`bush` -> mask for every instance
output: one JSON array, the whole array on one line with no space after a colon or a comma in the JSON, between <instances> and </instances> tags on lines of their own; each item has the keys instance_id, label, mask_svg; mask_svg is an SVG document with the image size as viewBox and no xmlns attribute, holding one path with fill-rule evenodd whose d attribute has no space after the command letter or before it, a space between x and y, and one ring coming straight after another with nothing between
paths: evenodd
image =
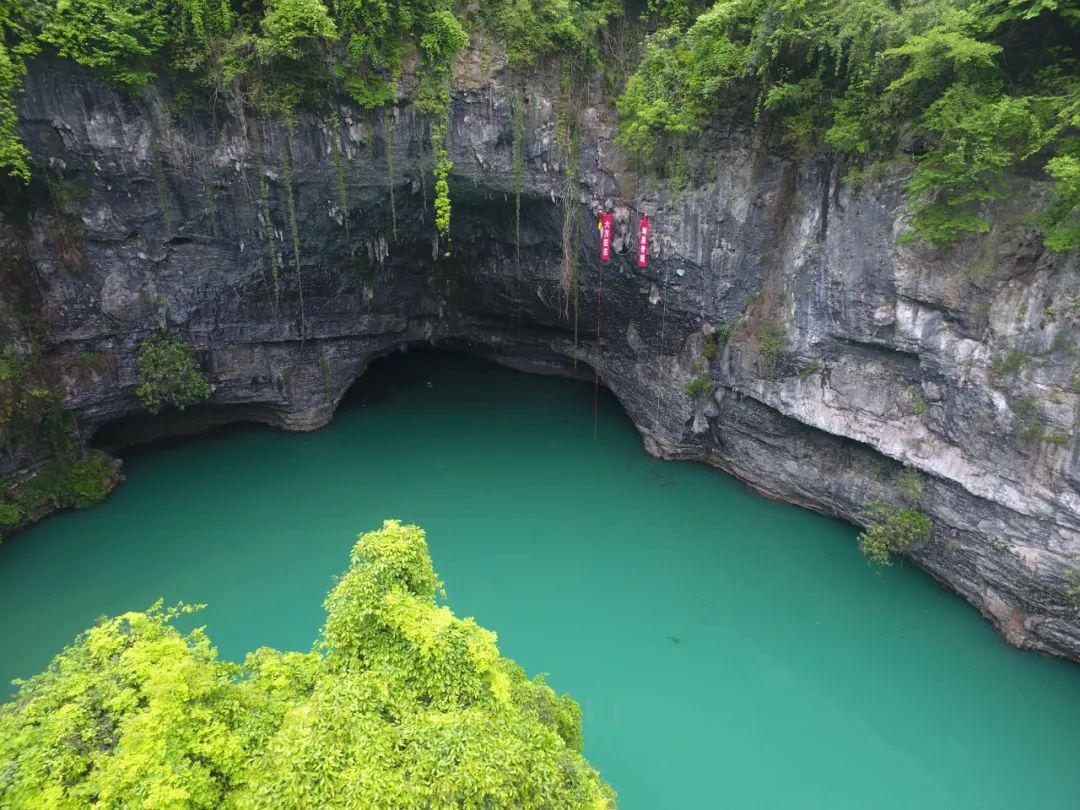
<instances>
[{"instance_id":1,"label":"bush","mask_svg":"<svg viewBox=\"0 0 1080 810\"><path fill-rule=\"evenodd\" d=\"M1018 437L1026 441L1033 441L1039 439L1042 435L1045 416L1042 406L1038 399L1033 396L1027 396L1016 402L1013 406L1013 424Z\"/></svg>"},{"instance_id":2,"label":"bush","mask_svg":"<svg viewBox=\"0 0 1080 810\"><path fill-rule=\"evenodd\" d=\"M684 389L684 393L689 397L696 398L702 394L711 392L713 386L707 373L702 372L693 377Z\"/></svg>"},{"instance_id":3,"label":"bush","mask_svg":"<svg viewBox=\"0 0 1080 810\"><path fill-rule=\"evenodd\" d=\"M318 0L269 0L262 22L264 37L260 44L266 54L300 60L318 40L332 40L337 38L337 30L325 5Z\"/></svg>"},{"instance_id":4,"label":"bush","mask_svg":"<svg viewBox=\"0 0 1080 810\"><path fill-rule=\"evenodd\" d=\"M924 483L922 475L917 469L908 466L893 478L892 487L895 493L904 501L911 504L916 504L921 500L924 493Z\"/></svg>"},{"instance_id":5,"label":"bush","mask_svg":"<svg viewBox=\"0 0 1080 810\"><path fill-rule=\"evenodd\" d=\"M372 808L499 807L603 810L614 806L614 793L581 756L581 711L577 705L499 654L494 634L435 601L440 589L422 529L387 520L381 530L362 535L352 550L349 567L324 602L327 614L321 638L311 652L281 652L261 647L239 664L222 662L202 628L182 636L172 619L197 608L162 609L160 601L150 609L100 621L63 651L44 672L23 683L14 701L0 708L0 778L6 808L111 806L115 807Z\"/></svg>"},{"instance_id":6,"label":"bush","mask_svg":"<svg viewBox=\"0 0 1080 810\"><path fill-rule=\"evenodd\" d=\"M99 70L108 80L125 85L145 84L153 77L149 62L171 39L167 23L169 16L164 0L58 0L51 19L41 35L42 41L54 46L59 54L85 66Z\"/></svg>"},{"instance_id":7,"label":"bush","mask_svg":"<svg viewBox=\"0 0 1080 810\"><path fill-rule=\"evenodd\" d=\"M171 406L181 410L210 397L211 389L209 383L203 378L186 342L171 338L164 333L158 333L141 344L138 351L139 383L136 396L146 410L154 414L159 413L163 408Z\"/></svg>"},{"instance_id":8,"label":"bush","mask_svg":"<svg viewBox=\"0 0 1080 810\"><path fill-rule=\"evenodd\" d=\"M874 563L883 566L890 565L892 554L903 554L915 543L927 540L932 536L933 522L914 507L898 507L878 498L866 506L861 515L868 525L858 536L859 550Z\"/></svg>"},{"instance_id":9,"label":"bush","mask_svg":"<svg viewBox=\"0 0 1080 810\"><path fill-rule=\"evenodd\" d=\"M784 327L777 324L770 324L762 327L759 337L759 350L765 370L770 374L775 371L786 334Z\"/></svg>"},{"instance_id":10,"label":"bush","mask_svg":"<svg viewBox=\"0 0 1080 810\"><path fill-rule=\"evenodd\" d=\"M98 452L82 457L64 455L41 468L30 478L16 486L0 488L0 530L14 529L25 520L30 520L51 509L84 508L104 500L109 493L115 474L106 457Z\"/></svg>"}]
</instances>

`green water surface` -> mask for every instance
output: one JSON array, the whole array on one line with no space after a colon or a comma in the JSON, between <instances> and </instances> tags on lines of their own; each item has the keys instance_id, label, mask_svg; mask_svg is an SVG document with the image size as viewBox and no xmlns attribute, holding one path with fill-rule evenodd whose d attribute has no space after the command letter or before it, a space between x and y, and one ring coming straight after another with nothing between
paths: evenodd
<instances>
[{"instance_id":1,"label":"green water surface","mask_svg":"<svg viewBox=\"0 0 1080 810\"><path fill-rule=\"evenodd\" d=\"M653 461L613 397L601 396L598 439L594 441L591 385L519 374L466 357L413 353L369 373L328 428L306 435L248 426L134 452L127 461L127 480L106 504L50 519L0 547L0 680L30 675L99 615L145 608L158 597L210 605L200 616L223 656L236 659L259 645L308 650L322 622L321 601L357 535L391 516L423 525L453 609L498 632L502 651L581 702L587 755L618 792L621 808L1075 808L1080 806L1080 667L1008 648L975 611L909 565L877 572L858 555L852 526L756 496L733 480L704 467Z\"/></svg>"}]
</instances>

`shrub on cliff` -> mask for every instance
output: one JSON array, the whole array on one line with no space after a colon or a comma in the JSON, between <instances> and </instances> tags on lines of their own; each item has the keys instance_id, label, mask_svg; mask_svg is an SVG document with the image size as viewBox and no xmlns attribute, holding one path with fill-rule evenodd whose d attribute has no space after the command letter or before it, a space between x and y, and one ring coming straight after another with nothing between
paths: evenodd
<instances>
[{"instance_id":1,"label":"shrub on cliff","mask_svg":"<svg viewBox=\"0 0 1080 810\"><path fill-rule=\"evenodd\" d=\"M5 807L350 808L492 807L601 809L614 807L614 794L581 756L581 712L573 699L555 694L540 678L528 679L519 666L499 654L493 633L437 604L438 582L421 528L387 520L381 530L361 535L352 552L350 567L325 600L327 616L319 644L309 653L256 650L242 664L222 663L202 629L182 636L171 619L194 608L162 609L159 603L147 611L102 620L59 655L45 672L22 684L16 699L0 709L0 791Z\"/></svg>"},{"instance_id":2,"label":"shrub on cliff","mask_svg":"<svg viewBox=\"0 0 1080 810\"><path fill-rule=\"evenodd\" d=\"M208 398L211 392L209 383L203 378L186 342L159 332L141 344L138 351L139 385L136 393L139 401L148 412L155 414L170 406L182 409Z\"/></svg>"},{"instance_id":3,"label":"shrub on cliff","mask_svg":"<svg viewBox=\"0 0 1080 810\"><path fill-rule=\"evenodd\" d=\"M914 544L931 538L933 530L933 522L916 508L909 506L899 507L880 498L868 504L862 512L868 526L858 535L859 549L876 565L891 565L892 554L903 554Z\"/></svg>"}]
</instances>

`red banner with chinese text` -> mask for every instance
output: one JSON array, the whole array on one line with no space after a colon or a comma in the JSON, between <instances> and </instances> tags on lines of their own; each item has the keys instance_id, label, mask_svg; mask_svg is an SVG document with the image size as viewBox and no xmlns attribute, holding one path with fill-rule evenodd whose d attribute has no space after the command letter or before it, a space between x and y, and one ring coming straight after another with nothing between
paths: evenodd
<instances>
[{"instance_id":1,"label":"red banner with chinese text","mask_svg":"<svg viewBox=\"0 0 1080 810\"><path fill-rule=\"evenodd\" d=\"M650 224L648 216L642 216L640 222L639 231L638 256L637 267L648 267L648 248Z\"/></svg>"},{"instance_id":2,"label":"red banner with chinese text","mask_svg":"<svg viewBox=\"0 0 1080 810\"><path fill-rule=\"evenodd\" d=\"M601 213L600 217L599 228L601 235L601 244L600 257L602 261L610 261L611 257L612 237L612 214Z\"/></svg>"}]
</instances>

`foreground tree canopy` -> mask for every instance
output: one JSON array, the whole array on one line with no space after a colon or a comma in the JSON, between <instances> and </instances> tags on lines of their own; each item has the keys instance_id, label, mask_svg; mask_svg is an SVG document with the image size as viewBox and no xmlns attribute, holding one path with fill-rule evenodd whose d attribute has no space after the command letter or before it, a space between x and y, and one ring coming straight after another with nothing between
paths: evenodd
<instances>
[{"instance_id":1,"label":"foreground tree canopy","mask_svg":"<svg viewBox=\"0 0 1080 810\"><path fill-rule=\"evenodd\" d=\"M4 808L144 807L149 808L442 808L446 807L613 808L615 795L581 756L581 719L578 705L498 654L495 634L437 604L438 582L421 528L387 520L381 530L362 535L352 551L350 567L326 599L327 621L312 653L282 653L266 647L248 655L243 664L221 662L202 629L183 636L170 621L193 607L160 608L101 621L60 654L45 672L23 683L14 701L0 708L0 801Z\"/></svg>"}]
</instances>

